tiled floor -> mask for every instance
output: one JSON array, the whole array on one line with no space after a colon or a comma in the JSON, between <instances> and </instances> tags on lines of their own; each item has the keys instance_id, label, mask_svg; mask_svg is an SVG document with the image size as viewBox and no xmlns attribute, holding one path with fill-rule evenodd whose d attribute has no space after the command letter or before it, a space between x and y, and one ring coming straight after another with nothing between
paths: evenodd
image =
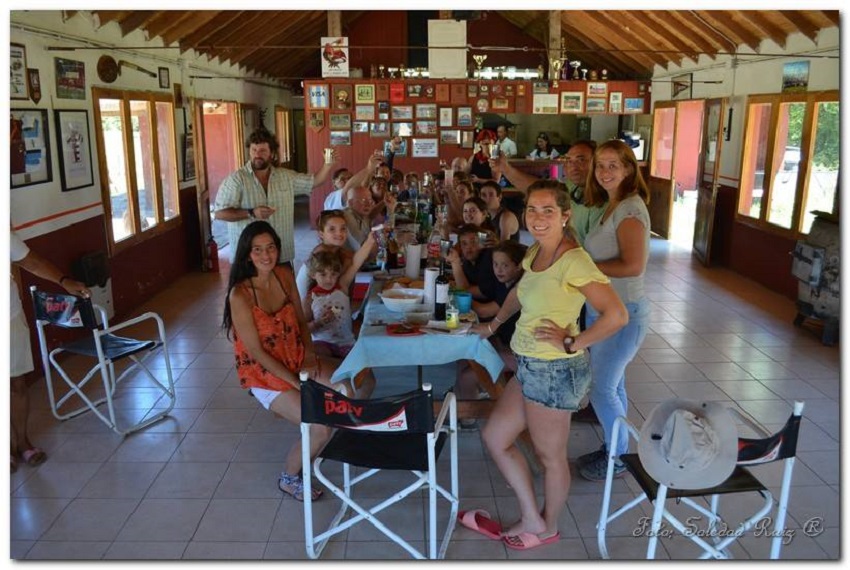
<instances>
[{"instance_id":1,"label":"tiled floor","mask_svg":"<svg viewBox=\"0 0 850 570\"><path fill-rule=\"evenodd\" d=\"M226 274L188 274L139 310L154 309L166 319L179 402L169 418L123 440L89 415L59 423L49 414L43 382L32 387L32 430L35 442L46 449L50 459L38 468L21 467L11 478L11 558L24 559L304 559L302 505L278 492L275 482L286 450L298 435L297 429L273 417L237 386L230 346L219 327ZM651 333L628 372L631 419L639 425L655 403L672 396L710 399L741 407L768 429L777 429L787 418L793 399L807 400L788 521L794 535L782 552L785 559L837 559L839 555L839 349L820 346L816 333L793 328L794 303L724 269L706 270L693 261L689 251L654 239L647 278L653 308ZM599 559L594 529L603 487L575 476L560 526L562 541L534 550L517 553L460 527L455 532L447 554L452 559ZM484 508L507 521L516 516L516 501L482 446L478 430L460 432L461 508ZM330 544L324 557L340 559L406 559L405 552L368 527L352 528ZM611 525L608 547L614 559L643 558L645 539L632 536L642 512ZM388 510L385 516L419 547L423 545L424 502L418 498ZM151 390L131 381L121 399L122 413L134 417L158 406ZM571 433L568 454L570 459L598 447L601 434L596 426L577 424ZM731 550L736 558L766 559L770 539L752 534ZM690 542L680 537L661 541L658 558L692 558L697 552ZM380 389L390 391L407 376L403 369L378 372ZM774 491L780 483L780 472L772 464L755 470ZM316 241L302 222L298 236L299 262ZM615 496L623 500L634 495L635 482L626 478L615 481ZM450 366L427 370L430 379L450 383L454 376ZM751 501L727 501L733 521ZM328 517L333 501L325 498L316 505L321 517Z\"/></svg>"}]
</instances>

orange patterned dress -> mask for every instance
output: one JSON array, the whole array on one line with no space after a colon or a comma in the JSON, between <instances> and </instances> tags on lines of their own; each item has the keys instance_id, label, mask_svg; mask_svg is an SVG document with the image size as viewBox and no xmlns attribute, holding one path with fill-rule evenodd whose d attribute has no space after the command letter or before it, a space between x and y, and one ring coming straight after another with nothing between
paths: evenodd
<instances>
[{"instance_id":1,"label":"orange patterned dress","mask_svg":"<svg viewBox=\"0 0 850 570\"><path fill-rule=\"evenodd\" d=\"M252 315L263 349L280 362L290 371L297 374L300 370L304 360L305 350L297 317L291 296L282 283L276 269L274 275L286 295L286 299L282 307L273 314L268 314L258 306L256 292L251 283L255 303L252 309ZM281 392L293 389L291 384L273 375L251 356L238 336L234 331L235 340L234 346L237 374L243 388L257 387Z\"/></svg>"}]
</instances>

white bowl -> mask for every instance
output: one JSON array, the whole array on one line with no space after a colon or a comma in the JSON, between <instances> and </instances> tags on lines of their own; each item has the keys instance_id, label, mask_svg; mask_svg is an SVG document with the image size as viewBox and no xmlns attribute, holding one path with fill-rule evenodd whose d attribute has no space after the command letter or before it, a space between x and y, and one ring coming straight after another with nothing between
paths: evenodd
<instances>
[{"instance_id":1,"label":"white bowl","mask_svg":"<svg viewBox=\"0 0 850 570\"><path fill-rule=\"evenodd\" d=\"M420 289L402 288L391 288L384 291L379 294L387 308L392 311L401 312L412 309L417 305L421 305L424 295L424 291Z\"/></svg>"},{"instance_id":2,"label":"white bowl","mask_svg":"<svg viewBox=\"0 0 850 570\"><path fill-rule=\"evenodd\" d=\"M426 325L432 317L433 315L432 311L427 310L418 305L417 305L405 311L404 318L404 323L411 325Z\"/></svg>"}]
</instances>

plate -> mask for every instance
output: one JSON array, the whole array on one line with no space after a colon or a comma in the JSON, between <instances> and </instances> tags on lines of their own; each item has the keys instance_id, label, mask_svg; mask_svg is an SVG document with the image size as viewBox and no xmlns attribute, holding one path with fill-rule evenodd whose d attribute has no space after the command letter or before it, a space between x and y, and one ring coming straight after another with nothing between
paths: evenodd
<instances>
[{"instance_id":1,"label":"plate","mask_svg":"<svg viewBox=\"0 0 850 570\"><path fill-rule=\"evenodd\" d=\"M412 326L401 323L394 323L386 326L386 331L389 336L415 336L424 334L418 326Z\"/></svg>"}]
</instances>

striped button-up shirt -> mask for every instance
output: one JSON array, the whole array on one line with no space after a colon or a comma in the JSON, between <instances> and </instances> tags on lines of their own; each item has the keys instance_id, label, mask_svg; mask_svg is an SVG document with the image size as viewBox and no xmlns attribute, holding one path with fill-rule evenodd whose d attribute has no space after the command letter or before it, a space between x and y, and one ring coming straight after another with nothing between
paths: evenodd
<instances>
[{"instance_id":1,"label":"striped button-up shirt","mask_svg":"<svg viewBox=\"0 0 850 570\"><path fill-rule=\"evenodd\" d=\"M280 263L292 261L295 255L294 244L294 195L310 195L314 180L313 174L302 174L283 168L271 166L267 193L254 174L249 160L245 165L231 174L222 182L215 200L215 209L238 208L245 209L254 208L266 205L276 210L266 221L275 229L281 239ZM227 222L230 243L231 261L234 260L237 242L242 231L253 220L249 219Z\"/></svg>"}]
</instances>

